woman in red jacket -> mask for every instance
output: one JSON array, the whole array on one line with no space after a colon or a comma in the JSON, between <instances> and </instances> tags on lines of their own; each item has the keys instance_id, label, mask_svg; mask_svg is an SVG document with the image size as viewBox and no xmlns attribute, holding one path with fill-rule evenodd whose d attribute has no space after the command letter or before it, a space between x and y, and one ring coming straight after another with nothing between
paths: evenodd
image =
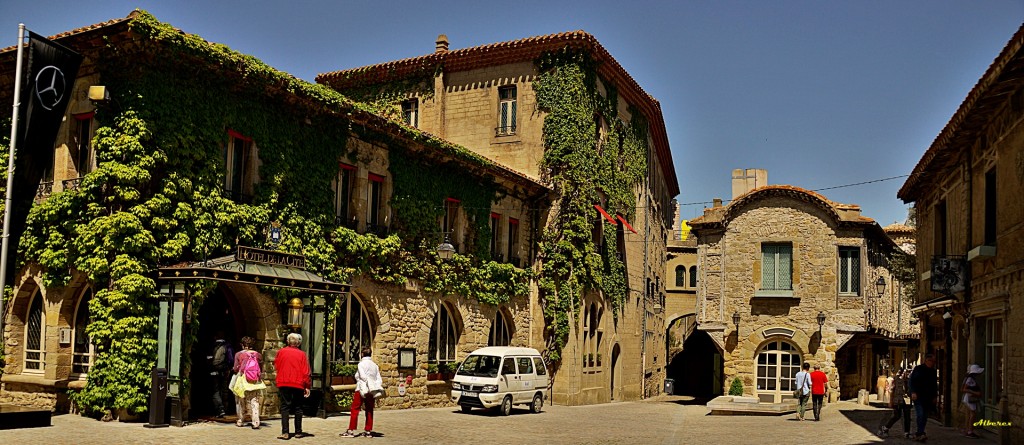
<instances>
[{"instance_id":1,"label":"woman in red jacket","mask_svg":"<svg viewBox=\"0 0 1024 445\"><path fill-rule=\"evenodd\" d=\"M278 351L274 361L276 372L276 383L279 392L282 430L282 434L278 438L286 441L292 437L299 438L313 436L302 431L302 400L310 395L311 382L309 362L305 353L298 348L302 340L302 336L296 333L292 333L287 336L287 346ZM294 436L289 436L289 414L295 414L295 431Z\"/></svg>"}]
</instances>

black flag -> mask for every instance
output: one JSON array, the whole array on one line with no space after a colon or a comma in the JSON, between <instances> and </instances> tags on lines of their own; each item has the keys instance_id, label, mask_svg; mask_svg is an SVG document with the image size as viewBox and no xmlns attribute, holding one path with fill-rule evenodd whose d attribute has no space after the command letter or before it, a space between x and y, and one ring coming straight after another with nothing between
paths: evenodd
<instances>
[{"instance_id":1,"label":"black flag","mask_svg":"<svg viewBox=\"0 0 1024 445\"><path fill-rule=\"evenodd\" d=\"M44 172L53 165L56 138L73 91L74 84L82 58L80 54L29 31L26 74L22 81L22 88L20 100L18 133L15 158L14 183L10 213L10 230L7 277L14 277L19 238L25 229L26 218L32 205Z\"/></svg>"}]
</instances>

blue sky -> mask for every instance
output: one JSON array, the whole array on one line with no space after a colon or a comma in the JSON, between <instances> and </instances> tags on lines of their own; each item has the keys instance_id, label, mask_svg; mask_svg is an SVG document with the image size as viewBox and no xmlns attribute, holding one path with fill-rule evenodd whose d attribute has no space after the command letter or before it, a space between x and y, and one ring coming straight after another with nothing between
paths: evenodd
<instances>
[{"instance_id":1,"label":"blue sky","mask_svg":"<svg viewBox=\"0 0 1024 445\"><path fill-rule=\"evenodd\" d=\"M908 174L1004 45L1024 21L1024 0L804 1L608 1L568 2L523 0L515 2L331 1L108 1L4 0L0 5L0 48L15 44L19 21L37 33L48 35L126 15L134 8L144 9L179 28L259 58L277 68L310 81L320 73L431 53L438 33L447 34L453 49L578 29L592 33L662 107L678 177L683 218L695 218L712 198L730 199L730 171L735 168L767 168L770 182L817 190ZM862 205L863 213L885 225L905 218L907 208L895 196L904 178L820 191L834 201Z\"/></svg>"}]
</instances>

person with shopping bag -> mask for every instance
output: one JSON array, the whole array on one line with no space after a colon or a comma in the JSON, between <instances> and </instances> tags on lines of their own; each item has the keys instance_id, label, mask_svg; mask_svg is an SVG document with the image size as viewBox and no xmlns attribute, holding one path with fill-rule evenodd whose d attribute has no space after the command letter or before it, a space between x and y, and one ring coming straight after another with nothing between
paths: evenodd
<instances>
[{"instance_id":1,"label":"person with shopping bag","mask_svg":"<svg viewBox=\"0 0 1024 445\"><path fill-rule=\"evenodd\" d=\"M348 430L340 434L343 437L373 437L373 412L375 400L384 395L379 367L371 358L372 352L369 347L364 347L361 352L362 357L355 375L356 383L356 389L353 394L353 400L351 404L349 426ZM356 433L359 411L361 406L365 407L366 413L364 433Z\"/></svg>"},{"instance_id":2,"label":"person with shopping bag","mask_svg":"<svg viewBox=\"0 0 1024 445\"><path fill-rule=\"evenodd\" d=\"M241 350L235 354L233 370L235 374L232 379L234 383L230 388L235 395L237 419L236 424L239 428L244 426L245 412L247 408L250 415L252 429L260 429L260 409L262 391L267 387L262 379L261 363L262 359L261 354L253 350L254 339L248 335L241 339Z\"/></svg>"}]
</instances>

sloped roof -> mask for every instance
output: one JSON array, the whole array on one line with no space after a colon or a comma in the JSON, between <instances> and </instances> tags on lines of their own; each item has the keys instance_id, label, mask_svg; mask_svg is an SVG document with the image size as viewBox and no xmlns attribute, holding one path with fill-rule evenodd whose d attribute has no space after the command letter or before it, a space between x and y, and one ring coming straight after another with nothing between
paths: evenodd
<instances>
[{"instance_id":1,"label":"sloped roof","mask_svg":"<svg viewBox=\"0 0 1024 445\"><path fill-rule=\"evenodd\" d=\"M446 73L526 61L532 62L547 52L569 47L584 50L597 62L597 71L603 78L612 82L618 87L619 96L638 107L648 120L657 155L671 195L678 195L679 189L660 104L656 99L649 95L597 40L594 36L581 30L577 30L447 51L441 51L421 56L361 67L318 74L315 81L340 89L354 85L369 83L384 83L405 78L430 67L442 66Z\"/></svg>"},{"instance_id":2,"label":"sloped roof","mask_svg":"<svg viewBox=\"0 0 1024 445\"><path fill-rule=\"evenodd\" d=\"M1024 86L1024 22L969 93L955 113L918 162L909 177L898 192L897 197L908 203L915 201L920 197L924 185L929 183L929 179L944 174L946 164L956 159L960 152L969 148L979 134L999 109L1008 96Z\"/></svg>"},{"instance_id":3,"label":"sloped roof","mask_svg":"<svg viewBox=\"0 0 1024 445\"><path fill-rule=\"evenodd\" d=\"M705 208L704 214L697 218L687 221L691 228L719 226L725 223L734 217L736 212L751 202L773 196L785 196L810 203L820 208L833 217L836 222L843 223L870 224L877 225L873 219L862 215L848 216L844 210L852 210L859 211L859 206L850 204L844 204L833 202L822 195L813 191L790 185L768 185L753 189L731 201L728 205L720 207Z\"/></svg>"}]
</instances>

